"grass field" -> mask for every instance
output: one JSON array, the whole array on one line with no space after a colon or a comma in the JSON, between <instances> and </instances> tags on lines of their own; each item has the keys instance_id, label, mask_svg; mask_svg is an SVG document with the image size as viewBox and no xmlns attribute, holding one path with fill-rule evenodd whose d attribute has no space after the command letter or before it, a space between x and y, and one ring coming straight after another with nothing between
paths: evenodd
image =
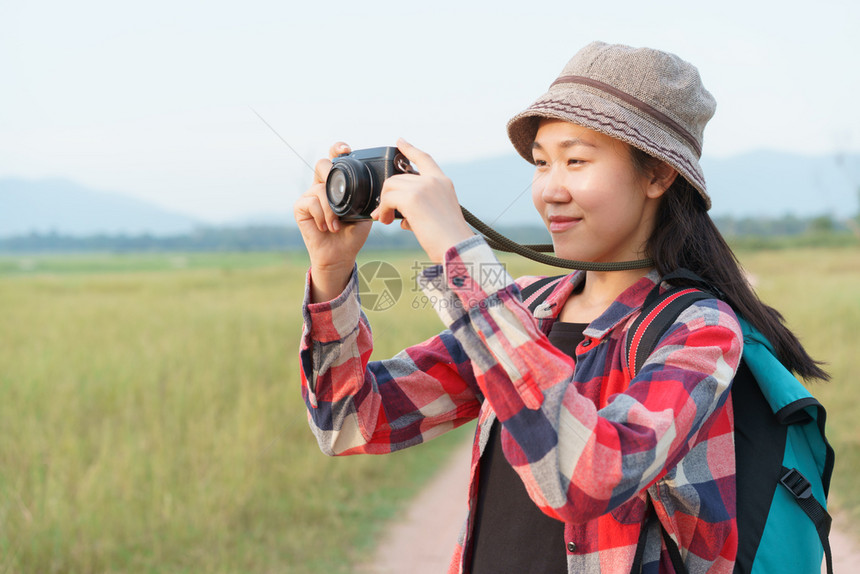
<instances>
[{"instance_id":1,"label":"grass field","mask_svg":"<svg viewBox=\"0 0 860 574\"><path fill-rule=\"evenodd\" d=\"M0 573L181 572L349 572L349 564L370 550L381 523L429 477L455 442L464 439L471 427L408 451L385 457L327 458L320 453L308 428L299 390L297 352L305 258L297 255L236 255L44 257L0 257L0 298L4 316L0 331ZM830 434L839 458L832 500L860 524L860 496L853 487L860 469L860 396L854 383L855 333L860 317L860 250L830 249L743 253L742 260L759 281L761 296L781 310L815 355L828 362L835 381L812 388L829 409ZM404 290L392 309L369 313L377 340L376 357L391 356L407 342L417 342L439 331L440 323L413 288L412 253L370 253L361 261L386 260L398 266ZM543 267L507 257L511 274L542 273Z\"/></svg>"}]
</instances>

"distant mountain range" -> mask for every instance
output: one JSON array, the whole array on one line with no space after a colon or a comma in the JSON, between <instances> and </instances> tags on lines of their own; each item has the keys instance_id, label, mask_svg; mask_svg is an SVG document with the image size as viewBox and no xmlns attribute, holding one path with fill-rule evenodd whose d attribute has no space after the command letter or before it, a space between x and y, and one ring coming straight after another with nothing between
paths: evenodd
<instances>
[{"instance_id":1,"label":"distant mountain range","mask_svg":"<svg viewBox=\"0 0 860 574\"><path fill-rule=\"evenodd\" d=\"M777 218L788 214L800 217L830 215L836 218L852 217L860 212L860 155L828 156L806 156L777 152L760 151L722 159L705 157L702 162L713 201L712 216ZM81 235L98 234L181 234L200 226L204 222L121 194L95 191L69 181L56 179L42 180L0 179L0 236L22 235L33 231ZM517 156L512 154L488 159L442 165L447 175L454 181L461 204L490 225L517 225L540 224L531 202L530 189L532 166ZM278 218L268 220L291 221L291 214L278 214ZM246 218L235 225L252 223Z\"/></svg>"},{"instance_id":2,"label":"distant mountain range","mask_svg":"<svg viewBox=\"0 0 860 574\"><path fill-rule=\"evenodd\" d=\"M119 194L96 191L66 180L58 179L34 180L10 179L0 179L0 236L11 236L29 233L34 231L44 233L53 232L76 235L105 234L139 234L148 233L162 235L185 233L200 225L200 221L189 216L169 211L147 202Z\"/></svg>"}]
</instances>

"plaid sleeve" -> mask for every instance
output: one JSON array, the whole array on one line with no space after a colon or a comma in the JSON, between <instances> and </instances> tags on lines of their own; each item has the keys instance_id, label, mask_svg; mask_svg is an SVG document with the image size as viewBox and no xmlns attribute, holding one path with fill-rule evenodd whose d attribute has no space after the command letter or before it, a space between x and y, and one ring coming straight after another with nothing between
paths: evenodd
<instances>
[{"instance_id":1,"label":"plaid sleeve","mask_svg":"<svg viewBox=\"0 0 860 574\"><path fill-rule=\"evenodd\" d=\"M714 413L725 403L728 387L740 360L742 339L737 319L728 307L715 301L702 302L685 311L634 380L626 381L622 361L623 323L600 338L587 337L576 350L576 365L551 344L522 302L513 279L482 276L479 270L496 259L482 238L470 238L447 252L443 272L425 275L426 290L436 293L438 300L448 302L436 310L471 359L479 388L503 424L502 441L505 455L520 476L533 500L545 513L566 522L581 523L599 517L625 503L653 483L690 451L691 447L709 438ZM701 461L706 467L720 464L707 458ZM720 430L718 440L726 436L725 429Z\"/></svg>"},{"instance_id":2,"label":"plaid sleeve","mask_svg":"<svg viewBox=\"0 0 860 574\"><path fill-rule=\"evenodd\" d=\"M302 394L308 409L309 422L323 452L330 455L365 453L386 453L426 441L474 418L479 411L481 399L468 358L449 330L420 344L406 348L391 359L371 362L372 338L370 325L360 306L357 274L355 269L345 290L335 300L319 303L309 303L311 276L308 272L303 309L304 323L300 349Z\"/></svg>"}]
</instances>

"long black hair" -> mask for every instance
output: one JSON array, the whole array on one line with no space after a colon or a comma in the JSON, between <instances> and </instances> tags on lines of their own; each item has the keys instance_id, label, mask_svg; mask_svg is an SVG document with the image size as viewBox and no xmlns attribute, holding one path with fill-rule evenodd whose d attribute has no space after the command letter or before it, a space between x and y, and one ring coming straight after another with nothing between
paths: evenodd
<instances>
[{"instance_id":1,"label":"long black hair","mask_svg":"<svg viewBox=\"0 0 860 574\"><path fill-rule=\"evenodd\" d=\"M829 374L806 351L797 338L785 325L783 316L773 308L763 303L752 288L737 258L708 214L704 200L696 189L679 174L663 196L657 212L654 230L646 245L647 254L654 260L657 271L662 275L682 267L693 271L724 294L726 302L765 336L773 346L780 361L789 369L804 379L830 380ZM659 160L631 146L633 164L639 173L652 173Z\"/></svg>"}]
</instances>

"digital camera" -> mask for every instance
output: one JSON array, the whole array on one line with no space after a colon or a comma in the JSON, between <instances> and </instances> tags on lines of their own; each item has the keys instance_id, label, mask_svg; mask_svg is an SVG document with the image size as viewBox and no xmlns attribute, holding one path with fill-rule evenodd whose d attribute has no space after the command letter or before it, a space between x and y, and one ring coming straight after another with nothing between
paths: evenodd
<instances>
[{"instance_id":1,"label":"digital camera","mask_svg":"<svg viewBox=\"0 0 860 574\"><path fill-rule=\"evenodd\" d=\"M349 154L334 158L326 183L326 194L329 205L342 222L357 221L370 219L370 213L379 205L381 192L384 180L393 175L405 173L415 173L406 157L395 147L377 147L361 150L356 150ZM397 212L395 217L401 217Z\"/></svg>"}]
</instances>

